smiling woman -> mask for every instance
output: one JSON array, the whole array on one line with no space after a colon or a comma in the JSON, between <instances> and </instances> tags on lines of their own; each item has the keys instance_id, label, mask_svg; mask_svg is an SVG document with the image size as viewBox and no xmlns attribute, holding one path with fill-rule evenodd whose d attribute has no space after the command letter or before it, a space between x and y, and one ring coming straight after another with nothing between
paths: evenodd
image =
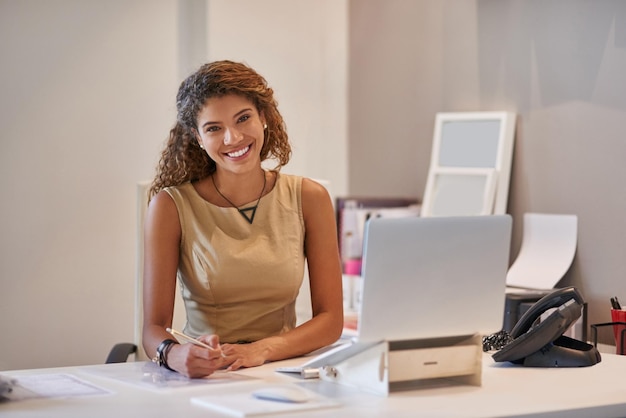
<instances>
[{"instance_id":1,"label":"smiling woman","mask_svg":"<svg viewBox=\"0 0 626 418\"><path fill-rule=\"evenodd\" d=\"M301 355L334 342L340 335L343 325L341 271L334 214L331 199L323 186L307 178L280 173L280 168L289 161L291 149L282 117L266 80L247 65L228 61L205 64L181 84L177 97L178 120L171 132L150 191L150 199L144 230L144 315L143 338L145 352L161 365L192 377L206 376L221 368L232 370ZM171 326L177 276L180 282L187 316L184 332L215 349L211 350L189 343L179 345L165 329ZM308 267L313 318L296 328L295 303L303 278L306 261ZM278 162L273 170L265 171L261 164L270 157Z\"/></svg>"}]
</instances>

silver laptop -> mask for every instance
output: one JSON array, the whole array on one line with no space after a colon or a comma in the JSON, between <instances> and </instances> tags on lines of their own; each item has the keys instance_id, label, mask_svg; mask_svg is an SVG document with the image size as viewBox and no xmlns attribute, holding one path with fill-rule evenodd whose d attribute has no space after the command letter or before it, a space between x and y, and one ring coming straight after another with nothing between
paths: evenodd
<instances>
[{"instance_id":1,"label":"silver laptop","mask_svg":"<svg viewBox=\"0 0 626 418\"><path fill-rule=\"evenodd\" d=\"M367 224L364 239L363 289L357 337L360 342L388 340L392 341L492 333L501 329L504 315L506 276L509 265L509 253L512 221L509 215L485 216L388 218L371 219Z\"/></svg>"},{"instance_id":2,"label":"silver laptop","mask_svg":"<svg viewBox=\"0 0 626 418\"><path fill-rule=\"evenodd\" d=\"M476 333L488 335L501 329L504 316L506 275L508 268L512 221L510 215L490 215L485 216L439 217L373 218L366 223L363 246L363 287L357 334L352 343L335 346L297 367L278 367L277 371L301 373L305 378L307 371L347 358L382 340L399 341L472 335Z\"/></svg>"}]
</instances>

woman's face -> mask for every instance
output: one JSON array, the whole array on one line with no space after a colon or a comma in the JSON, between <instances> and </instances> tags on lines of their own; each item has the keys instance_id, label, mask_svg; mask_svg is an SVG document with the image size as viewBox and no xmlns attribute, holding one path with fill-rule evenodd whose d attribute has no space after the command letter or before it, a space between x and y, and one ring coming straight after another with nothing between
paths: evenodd
<instances>
[{"instance_id":1,"label":"woman's face","mask_svg":"<svg viewBox=\"0 0 626 418\"><path fill-rule=\"evenodd\" d=\"M209 156L216 164L218 168L236 173L240 173L256 169L260 166L260 155L264 140L264 120L252 102L242 96L232 94L226 96L210 98L206 102L204 106L197 115L197 131L196 136L199 144L203 146Z\"/></svg>"}]
</instances>

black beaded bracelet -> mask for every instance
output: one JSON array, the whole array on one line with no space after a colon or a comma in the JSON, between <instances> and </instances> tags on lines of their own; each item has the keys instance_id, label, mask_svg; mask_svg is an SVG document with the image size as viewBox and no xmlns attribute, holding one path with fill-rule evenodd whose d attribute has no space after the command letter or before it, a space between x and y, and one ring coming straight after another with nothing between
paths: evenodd
<instances>
[{"instance_id":1,"label":"black beaded bracelet","mask_svg":"<svg viewBox=\"0 0 626 418\"><path fill-rule=\"evenodd\" d=\"M167 355L174 344L178 344L178 342L172 339L167 339L162 341L158 347L156 351L156 356L151 360L156 363L161 367L164 367L169 370L174 371L167 363Z\"/></svg>"}]
</instances>

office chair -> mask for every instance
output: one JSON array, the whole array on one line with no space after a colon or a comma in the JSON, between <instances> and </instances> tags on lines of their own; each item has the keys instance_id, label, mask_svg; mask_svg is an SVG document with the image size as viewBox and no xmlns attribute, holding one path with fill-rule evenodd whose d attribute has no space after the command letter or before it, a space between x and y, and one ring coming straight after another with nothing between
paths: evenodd
<instances>
[{"instance_id":1,"label":"office chair","mask_svg":"<svg viewBox=\"0 0 626 418\"><path fill-rule=\"evenodd\" d=\"M107 357L105 362L106 364L115 363L122 363L127 361L129 356L137 352L137 345L130 343L116 343L110 351Z\"/></svg>"}]
</instances>

